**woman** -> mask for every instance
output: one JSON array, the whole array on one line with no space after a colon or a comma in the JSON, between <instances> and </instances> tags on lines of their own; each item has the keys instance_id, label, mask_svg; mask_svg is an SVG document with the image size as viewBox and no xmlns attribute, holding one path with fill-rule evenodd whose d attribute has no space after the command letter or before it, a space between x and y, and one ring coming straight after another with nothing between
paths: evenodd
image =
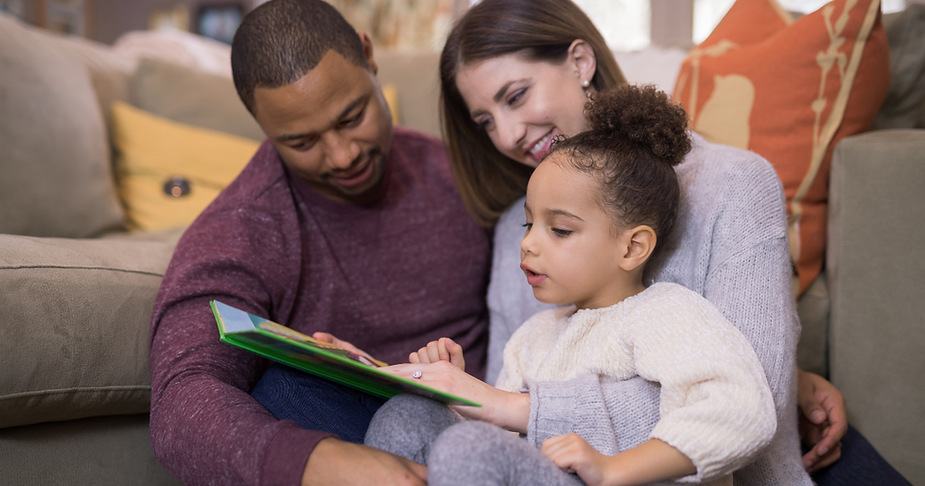
<instances>
[{"instance_id":1,"label":"woman","mask_svg":"<svg viewBox=\"0 0 925 486\"><path fill-rule=\"evenodd\" d=\"M547 307L536 301L519 268L519 242L523 235L523 198L530 175L557 136L569 136L585 129L584 104L598 92L626 82L607 44L586 15L568 0L484 0L469 10L450 34L440 60L443 128L459 189L473 218L483 226L495 228L495 252L489 295L491 322L488 381L494 381L500 368L502 348L514 330L532 314ZM866 471L883 480L877 469L899 477L854 430L840 443L848 428L842 395L822 377L796 369L794 355L799 326L793 303L782 196L778 179L766 162L748 153L707 143L695 134L695 148L678 170L684 193L676 238L647 274L648 282L668 280L692 287L714 303L749 339L761 359L774 393L780 429L770 449L773 464L752 464L773 469L771 483L805 483L800 465L814 472L835 462L843 452L851 450L854 458L867 464ZM797 386L803 439L812 446L800 463L795 416L794 381ZM620 392L629 397L653 392L638 378L623 383ZM826 481L825 475L857 461L841 461L838 467L824 470L813 479ZM588 390L547 390L551 401L556 394L570 395ZM658 410L649 410L638 415L642 421ZM857 481L857 471L844 472ZM545 400L534 392L534 402Z\"/></svg>"}]
</instances>

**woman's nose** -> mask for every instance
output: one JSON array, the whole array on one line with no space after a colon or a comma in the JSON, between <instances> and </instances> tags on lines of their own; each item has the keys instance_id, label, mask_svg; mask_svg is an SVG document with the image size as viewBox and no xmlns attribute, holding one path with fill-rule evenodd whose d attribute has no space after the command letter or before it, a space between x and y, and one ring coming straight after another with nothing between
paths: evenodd
<instances>
[{"instance_id":1,"label":"woman's nose","mask_svg":"<svg viewBox=\"0 0 925 486\"><path fill-rule=\"evenodd\" d=\"M510 115L496 119L496 129L499 135L499 140L504 150L509 151L522 151L522 145L524 141L526 130L525 124L521 123L516 117Z\"/></svg>"}]
</instances>

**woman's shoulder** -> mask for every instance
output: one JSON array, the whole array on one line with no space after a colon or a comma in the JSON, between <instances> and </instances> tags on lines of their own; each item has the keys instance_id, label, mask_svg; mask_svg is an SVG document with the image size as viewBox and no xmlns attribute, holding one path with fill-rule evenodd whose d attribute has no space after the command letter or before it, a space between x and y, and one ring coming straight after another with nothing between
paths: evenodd
<instances>
[{"instance_id":1,"label":"woman's shoulder","mask_svg":"<svg viewBox=\"0 0 925 486\"><path fill-rule=\"evenodd\" d=\"M693 144L691 151L677 169L680 184L689 190L717 191L746 193L758 189L783 193L782 185L772 165L765 159L756 153L736 147L709 142L699 135L691 132Z\"/></svg>"}]
</instances>

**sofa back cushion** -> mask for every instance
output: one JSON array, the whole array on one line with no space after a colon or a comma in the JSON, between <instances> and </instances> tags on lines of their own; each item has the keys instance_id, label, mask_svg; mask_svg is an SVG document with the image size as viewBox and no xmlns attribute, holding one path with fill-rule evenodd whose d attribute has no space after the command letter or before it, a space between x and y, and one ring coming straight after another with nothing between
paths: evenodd
<instances>
[{"instance_id":1,"label":"sofa back cushion","mask_svg":"<svg viewBox=\"0 0 925 486\"><path fill-rule=\"evenodd\" d=\"M106 128L88 70L79 60L65 54L47 34L29 29L12 17L0 13L0 157L0 233L40 236L87 237L121 225L123 216L116 194L110 164L110 155Z\"/></svg>"},{"instance_id":2,"label":"sofa back cushion","mask_svg":"<svg viewBox=\"0 0 925 486\"><path fill-rule=\"evenodd\" d=\"M263 131L240 100L231 77L224 76L156 59L142 58L130 84L131 104L149 113L181 123L227 133L261 142L265 137Z\"/></svg>"}]
</instances>

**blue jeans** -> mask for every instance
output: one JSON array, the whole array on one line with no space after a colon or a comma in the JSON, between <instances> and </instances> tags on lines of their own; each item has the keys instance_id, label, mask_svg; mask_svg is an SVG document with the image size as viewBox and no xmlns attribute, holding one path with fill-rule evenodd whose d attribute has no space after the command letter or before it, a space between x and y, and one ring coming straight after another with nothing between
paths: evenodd
<instances>
[{"instance_id":1,"label":"blue jeans","mask_svg":"<svg viewBox=\"0 0 925 486\"><path fill-rule=\"evenodd\" d=\"M811 475L812 480L819 486L886 485L912 486L909 482L884 459L858 431L849 425L848 430L842 440L842 457L830 466Z\"/></svg>"},{"instance_id":2,"label":"blue jeans","mask_svg":"<svg viewBox=\"0 0 925 486\"><path fill-rule=\"evenodd\" d=\"M277 418L293 420L306 429L323 431L335 434L343 440L356 443L362 443L372 417L385 400L298 370L282 364L274 363L261 378L251 393L254 398Z\"/></svg>"}]
</instances>

